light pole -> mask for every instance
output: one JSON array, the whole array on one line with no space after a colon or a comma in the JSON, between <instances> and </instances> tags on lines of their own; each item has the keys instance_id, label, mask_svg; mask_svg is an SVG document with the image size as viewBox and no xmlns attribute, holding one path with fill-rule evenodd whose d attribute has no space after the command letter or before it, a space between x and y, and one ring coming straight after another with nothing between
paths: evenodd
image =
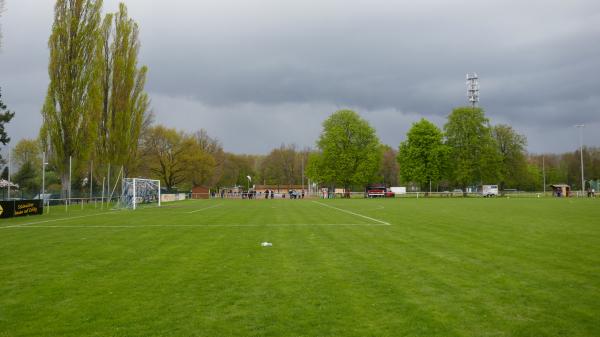
<instances>
[{"instance_id":1,"label":"light pole","mask_svg":"<svg viewBox=\"0 0 600 337\"><path fill-rule=\"evenodd\" d=\"M302 194L304 194L304 154L302 154L301 169L301 174L302 190Z\"/></svg>"},{"instance_id":2,"label":"light pole","mask_svg":"<svg viewBox=\"0 0 600 337\"><path fill-rule=\"evenodd\" d=\"M545 165L545 158L543 154L542 156L542 161L543 179L543 189L544 197L546 194L546 182Z\"/></svg>"},{"instance_id":3,"label":"light pole","mask_svg":"<svg viewBox=\"0 0 600 337\"><path fill-rule=\"evenodd\" d=\"M574 126L579 129L580 143L580 153L581 173L581 188L582 196L584 195L585 183L584 176L583 155L583 128L586 126L583 124L579 124Z\"/></svg>"},{"instance_id":4,"label":"light pole","mask_svg":"<svg viewBox=\"0 0 600 337\"><path fill-rule=\"evenodd\" d=\"M41 196L44 204L45 196L45 168L48 163L46 161L46 152L43 152L42 175L42 194Z\"/></svg>"},{"instance_id":5,"label":"light pole","mask_svg":"<svg viewBox=\"0 0 600 337\"><path fill-rule=\"evenodd\" d=\"M72 170L72 156L70 156L69 159L69 181L68 192L68 196L67 205L70 205L71 199L71 188Z\"/></svg>"}]
</instances>

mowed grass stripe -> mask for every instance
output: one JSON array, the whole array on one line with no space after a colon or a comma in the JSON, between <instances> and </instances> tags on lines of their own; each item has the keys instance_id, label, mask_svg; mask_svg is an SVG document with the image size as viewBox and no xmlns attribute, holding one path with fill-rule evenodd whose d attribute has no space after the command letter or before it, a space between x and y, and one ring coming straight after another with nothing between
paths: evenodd
<instances>
[{"instance_id":1,"label":"mowed grass stripe","mask_svg":"<svg viewBox=\"0 0 600 337\"><path fill-rule=\"evenodd\" d=\"M382 249L363 249L367 247L377 247L382 244L382 240L376 238L368 239L363 232L349 231L350 238L340 243L345 249L346 253L342 257L347 261L343 264L354 264L355 268L348 270L349 285L348 296L358 296L353 294L363 294L364 299L356 298L357 303L365 302L371 304L364 307L366 316L371 320L364 326L364 335L372 331L378 331L373 335L394 335L398 330L407 335L414 335L433 336L443 334L447 336L455 336L454 332L437 317L435 312L428 312L419 304L413 302L412 289L402 278L403 275L412 274L410 266L399 264L397 259L386 255ZM330 237L334 237L337 233L329 233ZM357 246L355 242L362 242Z\"/></svg>"},{"instance_id":2,"label":"mowed grass stripe","mask_svg":"<svg viewBox=\"0 0 600 337\"><path fill-rule=\"evenodd\" d=\"M216 204L212 201L203 200L199 202L194 200L185 202L181 207L157 208L144 208L134 211L129 210L107 211L92 215L64 217L7 226L7 228L25 225L31 228L126 228L147 227L151 228L170 227L218 227L291 226L295 225L302 226L320 225L325 226L345 226L380 225L380 223L369 223L362 219L346 215L341 216L317 209L313 206L302 201L276 200L259 201L255 200L225 200L228 204L236 208L235 212L228 211L227 204L220 203ZM85 221L79 225L42 225L48 222L71 222L90 216L104 215L105 214L119 214L118 221L110 220L97 224L98 221ZM187 219L181 216L182 209L194 209L194 211L182 211L188 215ZM126 225L120 220L124 217L128 219ZM256 222L265 219L265 224ZM135 212L135 216L131 216L131 212Z\"/></svg>"},{"instance_id":3,"label":"mowed grass stripe","mask_svg":"<svg viewBox=\"0 0 600 337\"><path fill-rule=\"evenodd\" d=\"M332 209L359 217L385 225L390 225L390 224L384 221L380 220L370 217L354 212L336 207L326 204L321 202L313 201L315 203L322 206L331 208Z\"/></svg>"},{"instance_id":4,"label":"mowed grass stripe","mask_svg":"<svg viewBox=\"0 0 600 337\"><path fill-rule=\"evenodd\" d=\"M596 252L600 242L600 224L594 220L600 216L599 201L528 199L396 200L326 200L318 201L394 224L394 226L370 226L371 221L311 203L307 200L212 200L183 202L182 207L116 212L120 216L83 218L64 224L85 226L124 225L182 225L175 230L111 228L0 230L0 335L15 336L27 335L218 336L279 335L409 336L587 336L600 335L595 318L600 315L600 258ZM209 224L263 224L245 228L223 226L201 231L189 226ZM298 223L344 223L367 224L363 226L302 226ZM225 205L195 214L182 213L220 203ZM262 241L273 242L274 247L259 247ZM269 223L295 226L264 226Z\"/></svg>"},{"instance_id":5,"label":"mowed grass stripe","mask_svg":"<svg viewBox=\"0 0 600 337\"><path fill-rule=\"evenodd\" d=\"M197 209L186 213L191 214L204 211L210 209L223 206L223 204L221 203L213 205L209 206L208 206L198 209Z\"/></svg>"},{"instance_id":6,"label":"mowed grass stripe","mask_svg":"<svg viewBox=\"0 0 600 337\"><path fill-rule=\"evenodd\" d=\"M156 228L170 229L181 228L211 228L234 227L238 228L242 227L283 227L306 226L318 226L333 227L340 226L344 227L361 226L389 226L384 224L317 224L297 223L295 224L212 224L190 225L180 225L176 224L166 225L117 225L58 225L49 225L45 226L41 225L21 226L11 226L5 228L17 228L21 229L30 228L50 228L63 229L67 228L78 229L85 228L89 229L93 228L116 229L133 229Z\"/></svg>"},{"instance_id":7,"label":"mowed grass stripe","mask_svg":"<svg viewBox=\"0 0 600 337\"><path fill-rule=\"evenodd\" d=\"M520 238L512 237L503 238L489 228L495 228L494 222L485 223L480 221L468 226L448 223L448 219L437 219L436 221L423 217L423 221L427 223L427 232L431 234L431 238L422 239L415 245L415 249L420 249L425 256L433 253L441 258L447 256L448 260L437 264L430 262L434 269L441 268L446 264L459 266L462 264L464 269L463 273L453 271L443 278L449 279L456 275L471 275L470 280L480 275L492 275L491 280L503 279L508 282L515 280L514 286L526 287L521 293L511 290L510 286L501 287L509 301L523 301L531 303L542 302L541 307L556 307L557 313L562 311L558 308L562 302L566 304L577 298L573 305L581 309L594 311L594 299L581 299L578 295L562 293L539 286L549 283L558 278L565 282L565 276L571 279L575 270L586 273L583 284L573 283L579 286L594 284L589 282L594 272L588 267L598 265L598 261L579 261L576 257L569 259L569 252L563 251L557 254L560 248L553 250L551 246L542 249L538 243L542 242L542 246L546 246L545 242L548 238L538 241L526 236ZM517 314L522 320L534 321L530 311L529 315ZM554 267L555 260L571 267L567 269ZM474 295L485 296L485 289L476 288ZM508 304L506 311L518 312L513 304ZM471 236L466 234L456 235L456 231L471 232ZM493 297L493 306L498 307L497 297ZM547 320L559 319L557 317L543 317ZM576 289L570 287L571 291L580 292L582 288ZM468 284L467 289L472 289L474 284ZM484 279L482 283L494 283ZM478 254L468 254L474 251L481 252ZM566 208L558 211L563 212L569 206L565 204ZM551 301L545 301L549 298L556 297ZM561 241L557 236L553 241ZM535 301L531 301L531 297L537 297ZM480 310L475 310L475 314L480 314ZM419 219L412 219L413 224ZM464 249L466 254L459 254ZM561 284L554 284L559 288ZM466 230L465 227L474 227ZM444 248L435 250L436 247ZM543 324L538 328L544 328Z\"/></svg>"}]
</instances>

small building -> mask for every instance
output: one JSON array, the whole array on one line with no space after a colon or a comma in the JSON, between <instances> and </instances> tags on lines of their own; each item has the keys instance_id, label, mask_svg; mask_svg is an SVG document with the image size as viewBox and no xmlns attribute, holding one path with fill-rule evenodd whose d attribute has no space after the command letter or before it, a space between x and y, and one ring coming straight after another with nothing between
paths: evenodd
<instances>
[{"instance_id":1,"label":"small building","mask_svg":"<svg viewBox=\"0 0 600 337\"><path fill-rule=\"evenodd\" d=\"M191 193L191 199L209 199L210 197L210 189L206 187L202 186L196 186L192 188Z\"/></svg>"},{"instance_id":2,"label":"small building","mask_svg":"<svg viewBox=\"0 0 600 337\"><path fill-rule=\"evenodd\" d=\"M558 197L567 197L571 196L571 189L569 185L565 184L554 184L549 186L553 189L553 196Z\"/></svg>"}]
</instances>

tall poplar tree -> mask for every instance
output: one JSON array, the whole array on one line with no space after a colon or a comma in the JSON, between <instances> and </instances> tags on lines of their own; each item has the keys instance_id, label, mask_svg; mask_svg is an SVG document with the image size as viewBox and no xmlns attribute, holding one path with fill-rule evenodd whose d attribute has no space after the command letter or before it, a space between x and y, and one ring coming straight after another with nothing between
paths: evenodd
<instances>
[{"instance_id":1,"label":"tall poplar tree","mask_svg":"<svg viewBox=\"0 0 600 337\"><path fill-rule=\"evenodd\" d=\"M118 13L106 15L101 30L101 36L102 92L103 100L100 128L101 138L98 151L101 160L113 164L124 167L127 172L134 166L142 127L148 113L149 99L144 90L146 80L147 66L138 67L138 55L140 46L138 25L128 17L126 6L121 2Z\"/></svg>"},{"instance_id":2,"label":"tall poplar tree","mask_svg":"<svg viewBox=\"0 0 600 337\"><path fill-rule=\"evenodd\" d=\"M88 158L94 146L94 140L97 136L97 125L101 108L101 90L98 43L100 30L102 0L57 0L52 31L48 44L50 51L50 57L48 70L50 81L45 102L42 111L44 121L41 131L41 138L45 147L51 151L53 164L61 177L63 192L69 182L69 157L73 157L76 165L81 165Z\"/></svg>"}]
</instances>

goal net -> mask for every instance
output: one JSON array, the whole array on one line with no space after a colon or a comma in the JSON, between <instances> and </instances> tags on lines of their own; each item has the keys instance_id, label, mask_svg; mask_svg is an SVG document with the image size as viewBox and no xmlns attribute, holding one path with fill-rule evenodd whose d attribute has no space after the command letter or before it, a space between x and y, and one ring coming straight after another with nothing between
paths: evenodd
<instances>
[{"instance_id":1,"label":"goal net","mask_svg":"<svg viewBox=\"0 0 600 337\"><path fill-rule=\"evenodd\" d=\"M135 209L143 205L155 205L160 206L161 202L160 201L161 196L160 189L160 180L156 180L139 178L124 178L122 181L122 194L120 200L121 207Z\"/></svg>"}]
</instances>

